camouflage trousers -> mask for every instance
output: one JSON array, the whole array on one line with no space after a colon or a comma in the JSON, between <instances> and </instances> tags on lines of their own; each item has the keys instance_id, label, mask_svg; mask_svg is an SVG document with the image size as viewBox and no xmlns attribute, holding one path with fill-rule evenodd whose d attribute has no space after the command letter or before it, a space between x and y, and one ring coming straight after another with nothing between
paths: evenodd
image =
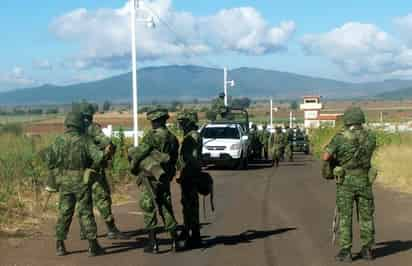
<instances>
[{"instance_id":1,"label":"camouflage trousers","mask_svg":"<svg viewBox=\"0 0 412 266\"><path fill-rule=\"evenodd\" d=\"M269 144L264 144L262 147L262 158L266 160L268 160L269 156Z\"/></svg>"},{"instance_id":2,"label":"camouflage trousers","mask_svg":"<svg viewBox=\"0 0 412 266\"><path fill-rule=\"evenodd\" d=\"M59 197L59 209L58 218L56 226L56 236L57 240L66 240L70 227L75 209L77 204L80 227L84 229L84 237L89 240L96 239L97 229L95 219L93 213L92 197L91 195L90 186L85 185L80 188L75 190L75 192L62 189L60 189Z\"/></svg>"},{"instance_id":3,"label":"camouflage trousers","mask_svg":"<svg viewBox=\"0 0 412 266\"><path fill-rule=\"evenodd\" d=\"M111 190L106 176L104 170L99 172L100 174L96 181L92 185L92 193L93 205L99 212L102 217L106 223L114 222L114 218L112 212L112 207ZM83 228L81 226L81 238L84 239L86 238Z\"/></svg>"},{"instance_id":4,"label":"camouflage trousers","mask_svg":"<svg viewBox=\"0 0 412 266\"><path fill-rule=\"evenodd\" d=\"M285 146L284 153L286 158L284 159L287 159L289 161L293 161L293 155L292 144L289 144Z\"/></svg>"},{"instance_id":5,"label":"camouflage trousers","mask_svg":"<svg viewBox=\"0 0 412 266\"><path fill-rule=\"evenodd\" d=\"M197 189L193 184L181 184L181 201L183 209L183 218L184 222L185 230L198 230L200 226L199 209L199 197Z\"/></svg>"},{"instance_id":6,"label":"camouflage trousers","mask_svg":"<svg viewBox=\"0 0 412 266\"><path fill-rule=\"evenodd\" d=\"M139 203L140 207L144 213L144 225L146 229L150 230L156 228L158 224L157 211L164 224L165 230L170 232L174 232L177 227L177 223L174 214L172 205L170 188L170 184L164 184L158 185L155 191L157 199L154 199L152 195L143 183L140 187L140 201ZM153 200L156 200L157 206L160 210L156 210L156 207Z\"/></svg>"},{"instance_id":7,"label":"camouflage trousers","mask_svg":"<svg viewBox=\"0 0 412 266\"><path fill-rule=\"evenodd\" d=\"M339 216L339 243L341 249L351 249L352 245L352 226L354 205L357 201L359 216L361 245L366 247L371 247L374 243L375 228L374 223L374 200L371 185L361 187L343 184L337 186L337 205Z\"/></svg>"}]
</instances>

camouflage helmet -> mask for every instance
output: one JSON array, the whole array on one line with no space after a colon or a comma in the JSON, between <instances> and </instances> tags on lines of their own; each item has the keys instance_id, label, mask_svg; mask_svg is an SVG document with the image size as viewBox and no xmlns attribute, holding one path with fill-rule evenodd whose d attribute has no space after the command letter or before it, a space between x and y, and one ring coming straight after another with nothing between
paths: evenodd
<instances>
[{"instance_id":1,"label":"camouflage helmet","mask_svg":"<svg viewBox=\"0 0 412 266\"><path fill-rule=\"evenodd\" d=\"M177 115L177 120L180 121L185 121L183 120L189 121L195 123L199 122L198 121L198 116L196 112L194 111L185 110L181 112Z\"/></svg>"},{"instance_id":2,"label":"camouflage helmet","mask_svg":"<svg viewBox=\"0 0 412 266\"><path fill-rule=\"evenodd\" d=\"M169 117L168 110L163 108L157 108L147 113L147 119L151 121L154 121L159 119L162 118L168 119Z\"/></svg>"},{"instance_id":3,"label":"camouflage helmet","mask_svg":"<svg viewBox=\"0 0 412 266\"><path fill-rule=\"evenodd\" d=\"M96 109L94 105L90 103L86 102L82 102L81 104L80 102L79 110L83 115L87 117L91 117L96 113Z\"/></svg>"},{"instance_id":4,"label":"camouflage helmet","mask_svg":"<svg viewBox=\"0 0 412 266\"><path fill-rule=\"evenodd\" d=\"M364 113L360 107L349 107L344 113L343 117L343 121L346 126L355 125L359 125L363 124L366 121Z\"/></svg>"},{"instance_id":5,"label":"camouflage helmet","mask_svg":"<svg viewBox=\"0 0 412 266\"><path fill-rule=\"evenodd\" d=\"M79 112L70 112L66 117L64 123L66 129L75 129L78 131L82 131L84 128L84 124L83 115Z\"/></svg>"}]
</instances>

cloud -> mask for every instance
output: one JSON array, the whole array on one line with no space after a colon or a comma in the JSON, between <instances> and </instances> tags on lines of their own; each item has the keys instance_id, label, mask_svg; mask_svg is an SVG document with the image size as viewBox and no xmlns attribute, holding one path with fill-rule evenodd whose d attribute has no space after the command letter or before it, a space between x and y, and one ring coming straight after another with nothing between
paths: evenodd
<instances>
[{"instance_id":1,"label":"cloud","mask_svg":"<svg viewBox=\"0 0 412 266\"><path fill-rule=\"evenodd\" d=\"M394 19L394 23L397 28L401 34L401 37L406 40L407 43L409 47L412 47L412 38L411 34L412 30L412 13L402 17L398 17Z\"/></svg>"},{"instance_id":2,"label":"cloud","mask_svg":"<svg viewBox=\"0 0 412 266\"><path fill-rule=\"evenodd\" d=\"M13 89L22 88L35 85L36 81L26 76L24 71L23 68L19 67L20 66L15 66L11 71L4 73L0 73L0 91L12 90Z\"/></svg>"},{"instance_id":3,"label":"cloud","mask_svg":"<svg viewBox=\"0 0 412 266\"><path fill-rule=\"evenodd\" d=\"M190 58L205 55L232 52L249 55L261 55L278 52L286 49L288 42L295 31L296 26L293 21L282 22L277 26L270 25L257 10L251 7L245 7L222 10L210 16L201 16L197 17L188 12L177 11L173 9L171 0L157 0L146 4L150 13L154 16L157 25L156 29L148 29L143 23L137 23L137 31L138 59L144 61L165 60L163 61ZM98 67L109 68L127 68L129 64L130 44L129 6L127 2L123 7L116 9L100 9L92 11L83 8L74 10L55 19L50 25L50 29L60 40L76 42L81 45L81 52L75 56L73 65L82 68Z\"/></svg>"},{"instance_id":4,"label":"cloud","mask_svg":"<svg viewBox=\"0 0 412 266\"><path fill-rule=\"evenodd\" d=\"M49 60L43 59L38 59L33 61L33 67L40 70L51 70L53 69L53 65L51 64Z\"/></svg>"},{"instance_id":5,"label":"cloud","mask_svg":"<svg viewBox=\"0 0 412 266\"><path fill-rule=\"evenodd\" d=\"M378 76L384 74L391 75L391 73L401 72L411 68L412 50L405 46L401 41L396 39L389 34L381 30L373 24L364 24L356 22L349 22L338 28L336 28L326 33L316 34L306 34L301 41L303 48L307 55L320 55L325 56L338 65L347 73L357 76Z\"/></svg>"}]
</instances>

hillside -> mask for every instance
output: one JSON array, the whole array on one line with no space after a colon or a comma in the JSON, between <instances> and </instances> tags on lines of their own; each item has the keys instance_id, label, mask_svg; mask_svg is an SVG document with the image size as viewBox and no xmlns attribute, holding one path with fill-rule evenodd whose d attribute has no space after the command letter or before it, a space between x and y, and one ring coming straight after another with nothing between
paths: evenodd
<instances>
[{"instance_id":1,"label":"hillside","mask_svg":"<svg viewBox=\"0 0 412 266\"><path fill-rule=\"evenodd\" d=\"M350 83L327 79L305 76L291 73L251 68L238 68L229 72L229 78L236 80L236 87L232 89L231 96L245 96L253 98L266 98L270 96L280 99L286 99L297 98L307 94L317 94L330 98L350 98L375 96L380 93L391 91L401 87L412 87L412 81L406 80L392 80L374 83ZM196 66L164 66L162 67L150 67L139 70L139 96L141 102L181 100L190 99L209 99L216 96L222 90L223 76L223 70ZM126 102L131 100L131 77L130 73L120 75L97 81L66 86L45 85L33 88L22 89L0 93L0 104L7 105L66 103L82 99L100 102L106 100L117 102Z\"/></svg>"},{"instance_id":2,"label":"hillside","mask_svg":"<svg viewBox=\"0 0 412 266\"><path fill-rule=\"evenodd\" d=\"M394 100L405 99L412 99L412 87L407 87L409 88L404 88L388 92L381 93L376 96L377 98L382 99Z\"/></svg>"}]
</instances>

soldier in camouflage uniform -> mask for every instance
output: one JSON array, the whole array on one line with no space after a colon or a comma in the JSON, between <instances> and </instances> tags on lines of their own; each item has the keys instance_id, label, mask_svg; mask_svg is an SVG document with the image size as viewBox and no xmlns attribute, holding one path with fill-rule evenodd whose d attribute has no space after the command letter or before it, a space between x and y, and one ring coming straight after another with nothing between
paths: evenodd
<instances>
[{"instance_id":1,"label":"soldier in camouflage uniform","mask_svg":"<svg viewBox=\"0 0 412 266\"><path fill-rule=\"evenodd\" d=\"M110 239L127 239L128 237L120 232L115 224L115 220L112 211L111 189L105 171L107 164L95 169L95 180L92 186L92 193L93 203L105 221L108 230L107 237ZM115 151L115 147L110 138L106 137L103 133L101 126L93 121L93 116L97 110L93 105L83 101L80 105L80 111L83 115L87 127L86 132L87 136L91 138L98 147L103 150L110 145ZM84 230L81 230L82 237L84 238Z\"/></svg>"},{"instance_id":2,"label":"soldier in camouflage uniform","mask_svg":"<svg viewBox=\"0 0 412 266\"><path fill-rule=\"evenodd\" d=\"M272 156L274 163L275 167L278 167L279 165L280 160L281 160L284 149L284 134L282 131L281 127L276 127L276 131L275 134L272 135L272 141L271 139L272 147Z\"/></svg>"},{"instance_id":3,"label":"soldier in camouflage uniform","mask_svg":"<svg viewBox=\"0 0 412 266\"><path fill-rule=\"evenodd\" d=\"M181 202L183 207L184 229L181 238L186 241L186 248L191 248L201 246L200 224L199 217L199 198L197 185L200 181L201 165L202 139L198 132L198 128L196 124L198 120L197 113L193 112L185 111L178 115L178 119L179 127L184 131L184 138L180 148L179 163L180 177L176 180L181 186Z\"/></svg>"},{"instance_id":4,"label":"soldier in camouflage uniform","mask_svg":"<svg viewBox=\"0 0 412 266\"><path fill-rule=\"evenodd\" d=\"M144 223L149 235L149 241L144 250L146 253L158 253L158 245L155 230L157 226L157 211L165 225L165 229L170 232L172 240L172 248L175 252L180 248L177 241L177 223L173 211L171 198L170 183L173 179L176 173L176 164L178 159L179 145L177 138L166 128L166 122L169 117L167 109L157 109L148 113L147 117L151 122L152 128L143 138L137 148L133 148L129 150L129 158L132 173L138 176L137 183L141 191L140 206L144 213ZM157 169L157 164L156 159L159 157L167 157L161 163L161 169ZM145 168L144 164L149 164L154 165L153 168L159 170L155 172ZM159 155L152 156L154 151Z\"/></svg>"},{"instance_id":5,"label":"soldier in camouflage uniform","mask_svg":"<svg viewBox=\"0 0 412 266\"><path fill-rule=\"evenodd\" d=\"M259 159L261 158L262 150L262 145L259 134L256 124L254 124L252 125L252 129L250 132L250 136L249 134L250 139L250 143L251 155L252 159Z\"/></svg>"},{"instance_id":6,"label":"soldier in camouflage uniform","mask_svg":"<svg viewBox=\"0 0 412 266\"><path fill-rule=\"evenodd\" d=\"M265 124L264 122L262 131L259 132L259 137L262 148L263 158L266 160L268 160L269 148L270 136L270 132L268 132L266 122Z\"/></svg>"},{"instance_id":7,"label":"soldier in camouflage uniform","mask_svg":"<svg viewBox=\"0 0 412 266\"><path fill-rule=\"evenodd\" d=\"M56 236L57 240L56 247L58 256L62 256L67 254L64 242L66 240L76 205L78 210L79 221L89 242L89 256L95 256L105 253L97 241L96 230L96 225L93 213L93 209L91 193L91 182L84 178L85 169L96 167L105 161L109 151L102 152L85 134L85 126L83 116L78 112L72 112L66 117L65 122L66 131L63 137L58 137L52 145L47 149L46 162L50 170L56 170L58 190L60 195L59 202L59 211L56 229Z\"/></svg>"},{"instance_id":8,"label":"soldier in camouflage uniform","mask_svg":"<svg viewBox=\"0 0 412 266\"><path fill-rule=\"evenodd\" d=\"M362 249L361 250L361 256L365 259L369 260L373 259L372 248L374 244L374 236L375 232L374 221L374 198L372 188L371 173L376 173L371 167L371 161L373 153L376 147L376 139L375 135L363 128L362 124L365 123L365 117L363 111L357 107L352 107L345 111L343 118L345 126L342 132L336 134L327 147L323 158L326 162L334 160L336 165L333 172L337 181L337 194L336 201L339 218L339 237L340 251L336 257L337 261L344 261L348 262L352 261L351 249L352 245L352 215L354 202L356 202L358 208Z\"/></svg>"},{"instance_id":9,"label":"soldier in camouflage uniform","mask_svg":"<svg viewBox=\"0 0 412 266\"><path fill-rule=\"evenodd\" d=\"M287 125L285 125L284 144L285 148L284 149L284 154L287 160L289 161L293 161L293 149L292 145L293 141L293 130Z\"/></svg>"},{"instance_id":10,"label":"soldier in camouflage uniform","mask_svg":"<svg viewBox=\"0 0 412 266\"><path fill-rule=\"evenodd\" d=\"M214 102L212 106L212 111L217 113L217 118L223 120L221 119L226 119L227 116L229 112L229 108L225 105L225 100L224 102L225 95L224 93L220 93L219 96Z\"/></svg>"}]
</instances>

